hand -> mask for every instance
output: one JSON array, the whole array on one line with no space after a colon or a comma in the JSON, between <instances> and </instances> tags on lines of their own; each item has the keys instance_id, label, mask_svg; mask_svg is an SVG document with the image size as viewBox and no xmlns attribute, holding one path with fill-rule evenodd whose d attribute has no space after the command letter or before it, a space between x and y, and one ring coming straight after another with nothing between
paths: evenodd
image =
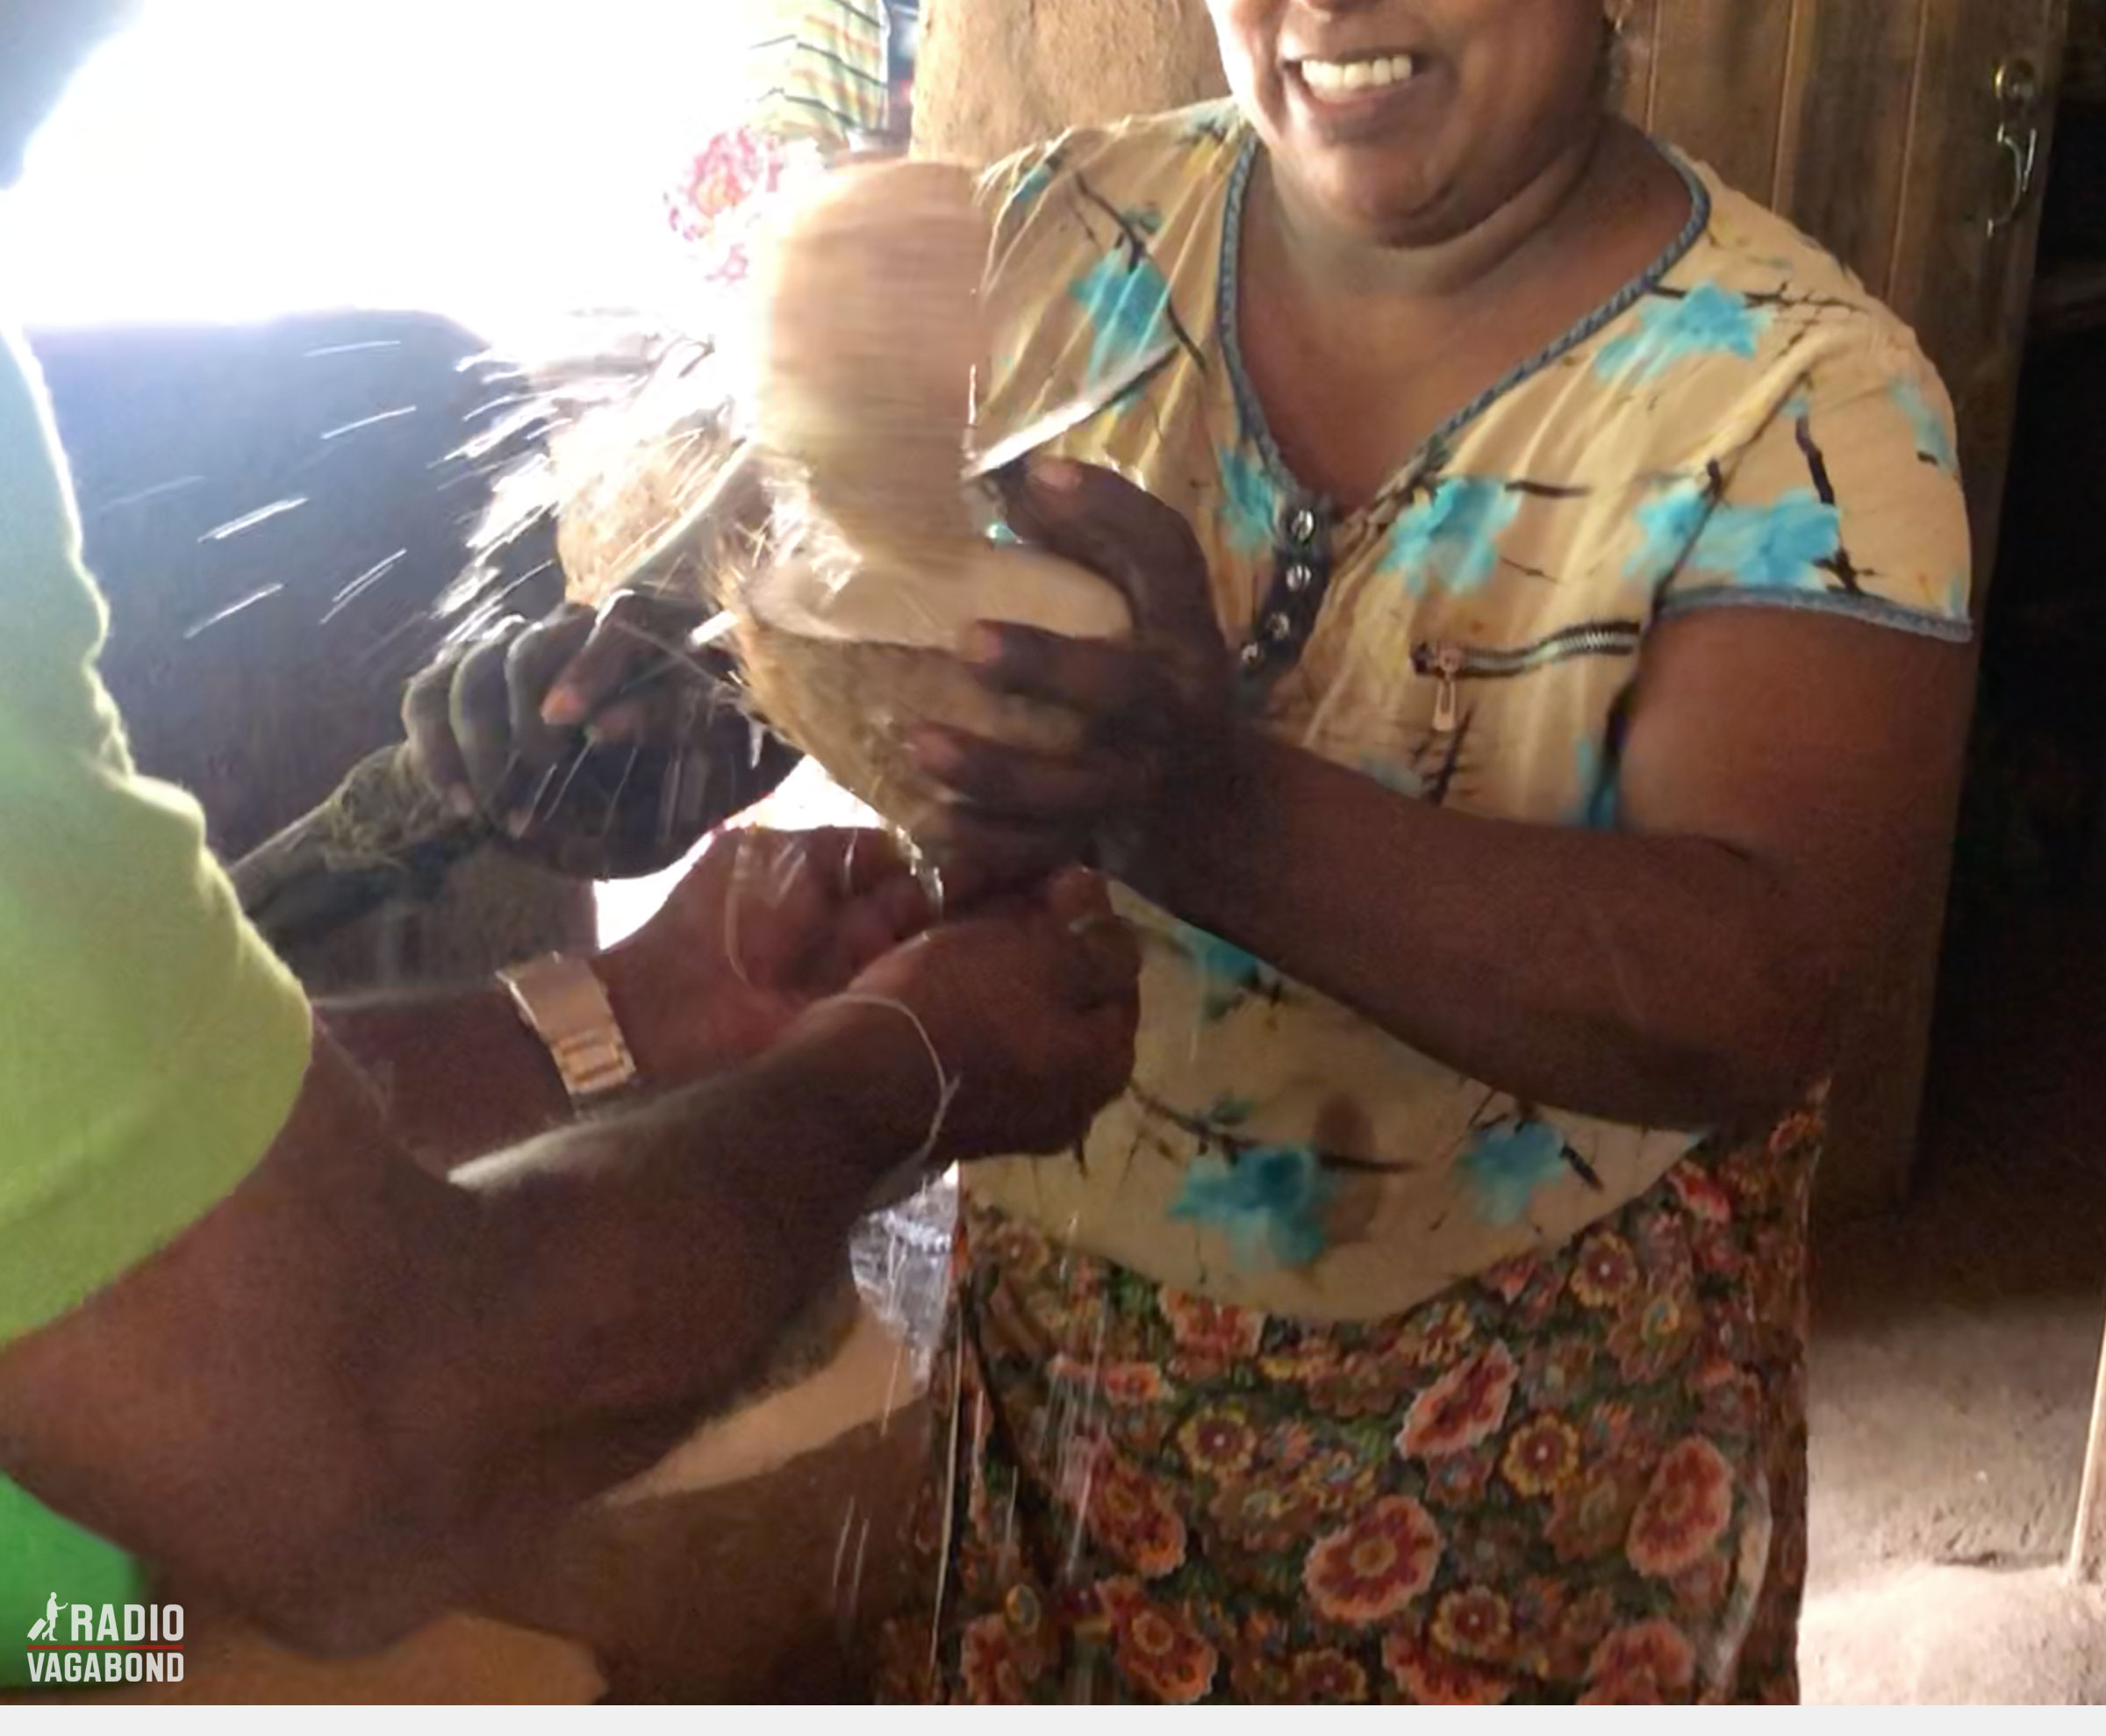
<instances>
[{"instance_id":1,"label":"hand","mask_svg":"<svg viewBox=\"0 0 2106 1736\"><path fill-rule=\"evenodd\" d=\"M1117 860L1147 839L1169 778L1188 789L1228 761L1235 739L1234 664L1215 617L1206 559L1189 526L1168 506L1111 471L1062 460L1040 460L1008 488L1010 525L1025 539L1098 573L1120 587L1134 612L1136 635L1129 646L1074 640L1012 624L982 623L970 634L965 653L991 688L1066 705L1090 720L1085 747L1065 758L1028 754L955 730L929 726L913 742L921 768L960 799L928 839L935 853L997 883L1031 879L1064 862Z\"/></svg>"},{"instance_id":2,"label":"hand","mask_svg":"<svg viewBox=\"0 0 2106 1736\"><path fill-rule=\"evenodd\" d=\"M936 1165L1004 1154L1050 1153L1071 1149L1131 1076L1138 1011L1139 948L1129 929L1114 915L1101 879L1071 868L1029 897L935 928L879 959L854 981L848 996L816 1006L812 1021L859 1020L893 1049L899 1094L885 1123L937 1129ZM938 1061L949 1101L936 1095Z\"/></svg>"},{"instance_id":3,"label":"hand","mask_svg":"<svg viewBox=\"0 0 2106 1736\"><path fill-rule=\"evenodd\" d=\"M463 819L478 814L513 849L546 866L578 877L617 879L655 872L675 864L713 826L765 795L795 763L790 751L760 735L737 706L721 653L687 651L684 641L705 616L697 606L626 592L596 612L569 604L537 624L507 617L475 643L452 649L410 682L402 710L414 765Z\"/></svg>"},{"instance_id":4,"label":"hand","mask_svg":"<svg viewBox=\"0 0 2106 1736\"><path fill-rule=\"evenodd\" d=\"M741 828L726 831L713 841L656 915L636 934L595 961L641 1072L654 1087L686 1083L737 1065L769 1047L814 1001L842 991L859 973L924 926L933 915L921 888L885 834L849 829L776 833Z\"/></svg>"}]
</instances>

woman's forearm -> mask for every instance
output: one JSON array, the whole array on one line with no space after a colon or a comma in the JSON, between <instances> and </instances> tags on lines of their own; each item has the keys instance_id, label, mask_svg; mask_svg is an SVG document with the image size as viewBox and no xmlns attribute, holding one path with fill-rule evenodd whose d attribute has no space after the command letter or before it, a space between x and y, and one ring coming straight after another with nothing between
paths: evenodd
<instances>
[{"instance_id":1,"label":"woman's forearm","mask_svg":"<svg viewBox=\"0 0 2106 1736\"><path fill-rule=\"evenodd\" d=\"M1137 888L1169 909L1359 1012L1411 1046L1522 1100L1636 1124L1707 1127L1759 1118L1784 1105L1826 1066L1830 985L1821 947L1794 945L1795 910L1780 874L1766 864L1706 839L1535 826L1458 814L1409 799L1299 749L1251 736L1227 774L1234 789L1186 790L1157 823L1134 875Z\"/></svg>"}]
</instances>

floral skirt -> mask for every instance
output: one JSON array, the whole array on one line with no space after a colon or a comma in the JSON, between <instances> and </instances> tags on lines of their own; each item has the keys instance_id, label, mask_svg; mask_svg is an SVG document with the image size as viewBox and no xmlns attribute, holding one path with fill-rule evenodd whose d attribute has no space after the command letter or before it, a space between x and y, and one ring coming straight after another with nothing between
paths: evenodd
<instances>
[{"instance_id":1,"label":"floral skirt","mask_svg":"<svg viewBox=\"0 0 2106 1736\"><path fill-rule=\"evenodd\" d=\"M1809 1112L1754 1144L1701 1148L1649 1193L1570 1243L1483 1273L1397 1319L1338 1326L1268 1317L1169 1290L969 1202L959 1231L954 1309L935 1376L935 1464L913 1524L925 1595L884 1633L881 1698L941 1702L1792 1702L1805 1555L1805 1212L1822 1123Z\"/></svg>"}]
</instances>

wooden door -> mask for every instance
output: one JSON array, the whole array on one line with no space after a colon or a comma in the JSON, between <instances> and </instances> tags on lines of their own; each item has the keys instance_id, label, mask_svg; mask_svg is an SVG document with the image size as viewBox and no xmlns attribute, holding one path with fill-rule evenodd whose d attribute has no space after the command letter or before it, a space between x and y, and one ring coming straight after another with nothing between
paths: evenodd
<instances>
[{"instance_id":1,"label":"wooden door","mask_svg":"<svg viewBox=\"0 0 2106 1736\"><path fill-rule=\"evenodd\" d=\"M1977 621L1991 578L2033 271L2040 186L2045 178L2054 88L2067 18L2067 0L1638 0L1631 25L1635 53L1623 98L1629 112L1827 244L1916 329L1955 399L1974 534ZM1905 1191L1912 1164L1927 1055L1948 864L1938 863L1898 922L1897 946L1866 994L1837 1086L1827 1199L1844 1208L1891 1200Z\"/></svg>"}]
</instances>

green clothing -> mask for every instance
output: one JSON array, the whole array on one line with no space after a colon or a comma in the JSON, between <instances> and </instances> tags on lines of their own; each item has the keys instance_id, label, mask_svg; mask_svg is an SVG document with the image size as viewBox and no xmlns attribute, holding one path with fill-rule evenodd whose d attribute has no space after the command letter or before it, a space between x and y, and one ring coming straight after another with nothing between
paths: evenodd
<instances>
[{"instance_id":1,"label":"green clothing","mask_svg":"<svg viewBox=\"0 0 2106 1736\"><path fill-rule=\"evenodd\" d=\"M207 852L200 810L182 793L135 774L115 708L94 670L106 619L79 562L79 527L34 369L16 336L0 327L0 1345L50 1322L161 1246L233 1190L266 1151L289 1114L305 1072L312 1023L303 991L243 919L225 875ZM24 1671L20 1641L54 1590L65 1603L112 1599L124 1560L11 1488L0 1489L0 1683Z\"/></svg>"}]
</instances>

